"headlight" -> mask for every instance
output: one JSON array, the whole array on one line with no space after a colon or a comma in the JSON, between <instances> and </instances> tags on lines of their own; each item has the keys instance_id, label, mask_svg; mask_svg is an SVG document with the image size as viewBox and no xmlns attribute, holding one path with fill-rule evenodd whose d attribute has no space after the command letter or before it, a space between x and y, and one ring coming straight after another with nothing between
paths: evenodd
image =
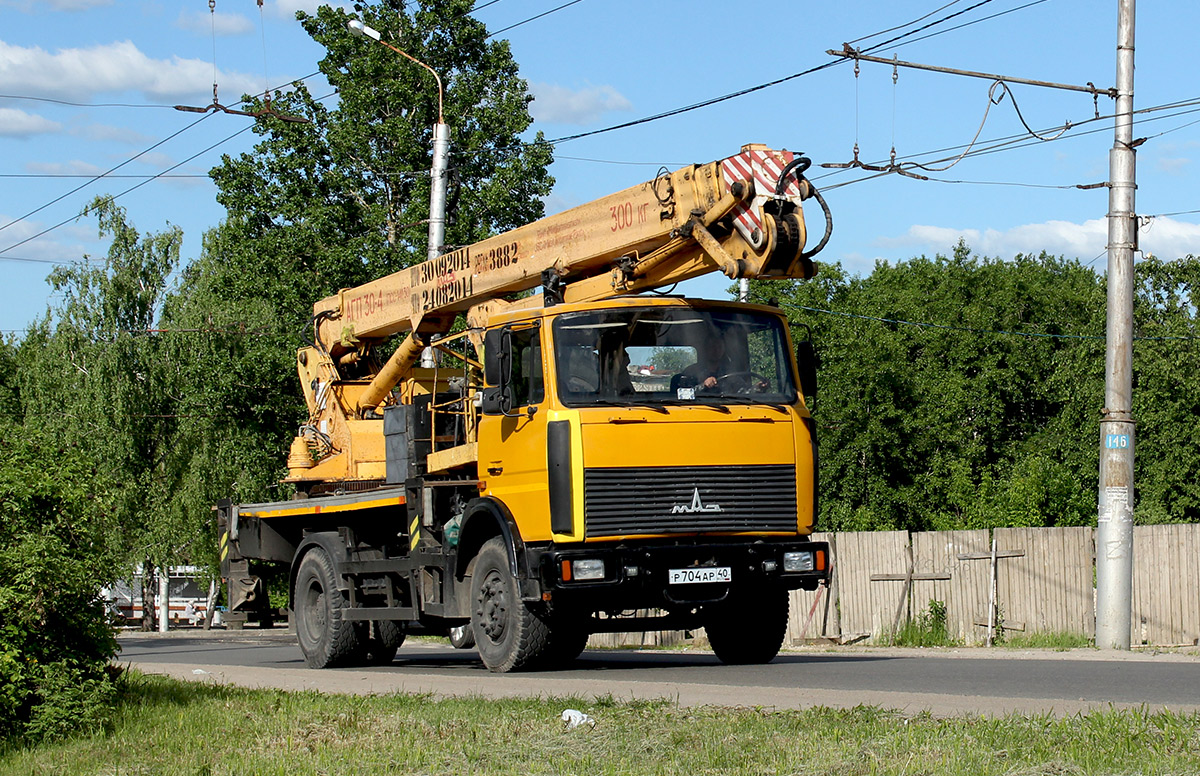
<instances>
[{"instance_id":1,"label":"headlight","mask_svg":"<svg viewBox=\"0 0 1200 776\"><path fill-rule=\"evenodd\" d=\"M814 570L814 561L812 552L788 552L783 555L784 572L810 572Z\"/></svg>"},{"instance_id":2,"label":"headlight","mask_svg":"<svg viewBox=\"0 0 1200 776\"><path fill-rule=\"evenodd\" d=\"M577 581L586 581L603 580L605 577L605 568L604 561L599 559L570 560L571 570L571 577Z\"/></svg>"}]
</instances>

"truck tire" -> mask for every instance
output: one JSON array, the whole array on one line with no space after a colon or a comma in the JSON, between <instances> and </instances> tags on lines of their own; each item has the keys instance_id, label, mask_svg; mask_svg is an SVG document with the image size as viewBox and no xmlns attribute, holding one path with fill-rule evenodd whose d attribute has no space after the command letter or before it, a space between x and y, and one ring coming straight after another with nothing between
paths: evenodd
<instances>
[{"instance_id":1,"label":"truck tire","mask_svg":"<svg viewBox=\"0 0 1200 776\"><path fill-rule=\"evenodd\" d=\"M757 664L768 663L778 654L786 633L790 602L788 592L780 587L751 591L731 591L730 597L719 603L705 608L704 625L711 648L721 662L727 664Z\"/></svg>"},{"instance_id":2,"label":"truck tire","mask_svg":"<svg viewBox=\"0 0 1200 776\"><path fill-rule=\"evenodd\" d=\"M372 621L370 629L370 637L367 641L365 649L364 662L369 665L386 665L392 663L398 650L404 642L406 635L400 623L395 621Z\"/></svg>"},{"instance_id":3,"label":"truck tire","mask_svg":"<svg viewBox=\"0 0 1200 776\"><path fill-rule=\"evenodd\" d=\"M535 666L546 650L549 642L550 630L545 620L521 600L517 582L510 570L506 548L500 536L485 542L476 558L471 581L471 624L476 640L476 647L485 666L492 672L505 673Z\"/></svg>"},{"instance_id":4,"label":"truck tire","mask_svg":"<svg viewBox=\"0 0 1200 776\"><path fill-rule=\"evenodd\" d=\"M453 627L449 629L448 635L450 643L455 649L469 649L475 646L476 640L470 623Z\"/></svg>"},{"instance_id":5,"label":"truck tire","mask_svg":"<svg viewBox=\"0 0 1200 776\"><path fill-rule=\"evenodd\" d=\"M338 589L332 561L323 549L314 548L303 557L297 573L294 596L298 640L307 664L313 668L324 668L353 663L361 659L365 645L359 627L344 617L346 602L343 595Z\"/></svg>"}]
</instances>

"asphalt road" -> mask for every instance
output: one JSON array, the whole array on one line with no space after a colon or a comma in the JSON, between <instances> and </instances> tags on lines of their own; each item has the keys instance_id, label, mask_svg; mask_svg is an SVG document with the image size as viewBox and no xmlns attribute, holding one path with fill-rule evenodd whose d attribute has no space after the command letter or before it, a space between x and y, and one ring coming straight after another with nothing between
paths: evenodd
<instances>
[{"instance_id":1,"label":"asphalt road","mask_svg":"<svg viewBox=\"0 0 1200 776\"><path fill-rule=\"evenodd\" d=\"M413 640L405 644L391 665L371 668L316 670L306 668L293 634L247 630L239 632L180 631L167 634L122 634L120 662L150 673L162 673L183 679L285 689L351 693L428 692L438 695L520 696L524 695L674 699L683 705L704 704L800 708L816 705L843 707L868 704L914 713L925 710L935 714L1072 713L1111 706L1200 711L1200 653L1131 654L1078 650L1068 652L959 649L814 648L783 653L767 666L723 666L707 651L588 650L570 670L525 674L495 675L485 670L473 650L457 651L441 640Z\"/></svg>"}]
</instances>

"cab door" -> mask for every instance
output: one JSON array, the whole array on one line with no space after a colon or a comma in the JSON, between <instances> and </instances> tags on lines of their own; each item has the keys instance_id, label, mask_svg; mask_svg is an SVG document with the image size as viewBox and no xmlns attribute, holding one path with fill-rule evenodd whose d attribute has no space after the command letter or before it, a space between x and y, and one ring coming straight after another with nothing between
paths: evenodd
<instances>
[{"instance_id":1,"label":"cab door","mask_svg":"<svg viewBox=\"0 0 1200 776\"><path fill-rule=\"evenodd\" d=\"M516 521L524 542L549 540L550 532L547 466L547 424L545 374L541 325L505 326L495 336L489 336L486 355L500 363L495 384L489 377L478 434L479 477L484 483L483 495L493 497L505 505Z\"/></svg>"}]
</instances>

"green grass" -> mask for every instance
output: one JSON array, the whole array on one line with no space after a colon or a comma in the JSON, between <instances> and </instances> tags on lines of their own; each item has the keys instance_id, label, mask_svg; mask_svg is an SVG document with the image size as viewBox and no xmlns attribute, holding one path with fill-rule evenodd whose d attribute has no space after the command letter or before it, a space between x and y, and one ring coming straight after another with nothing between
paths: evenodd
<instances>
[{"instance_id":1,"label":"green grass","mask_svg":"<svg viewBox=\"0 0 1200 776\"><path fill-rule=\"evenodd\" d=\"M1006 648L1019 649L1048 649L1062 651L1073 649L1094 647L1094 641L1081 634L1062 632L1033 632L1028 634L1017 632L1007 632L1002 646Z\"/></svg>"},{"instance_id":2,"label":"green grass","mask_svg":"<svg viewBox=\"0 0 1200 776\"><path fill-rule=\"evenodd\" d=\"M926 610L913 619L906 620L900 627L898 631L890 635L885 642L888 646L912 647L956 646L960 643L947 633L947 610L944 602L932 600L928 602Z\"/></svg>"},{"instance_id":3,"label":"green grass","mask_svg":"<svg viewBox=\"0 0 1200 776\"><path fill-rule=\"evenodd\" d=\"M37 749L14 749L0 754L0 774L96 776L196 776L390 774L656 774L700 776L711 774L954 774L1024 776L1038 774L1194 774L1200 772L1200 715L1107 710L1069 717L1033 716L935 718L929 715L905 716L869 706L845 710L817 708L801 711L746 708L685 708L668 701L617 702L611 698L488 699L478 698L435 700L423 695L341 696L243 689L132 675L113 730L109 735L84 737ZM559 716L568 707L584 710L597 720L596 726L565 730Z\"/></svg>"}]
</instances>

